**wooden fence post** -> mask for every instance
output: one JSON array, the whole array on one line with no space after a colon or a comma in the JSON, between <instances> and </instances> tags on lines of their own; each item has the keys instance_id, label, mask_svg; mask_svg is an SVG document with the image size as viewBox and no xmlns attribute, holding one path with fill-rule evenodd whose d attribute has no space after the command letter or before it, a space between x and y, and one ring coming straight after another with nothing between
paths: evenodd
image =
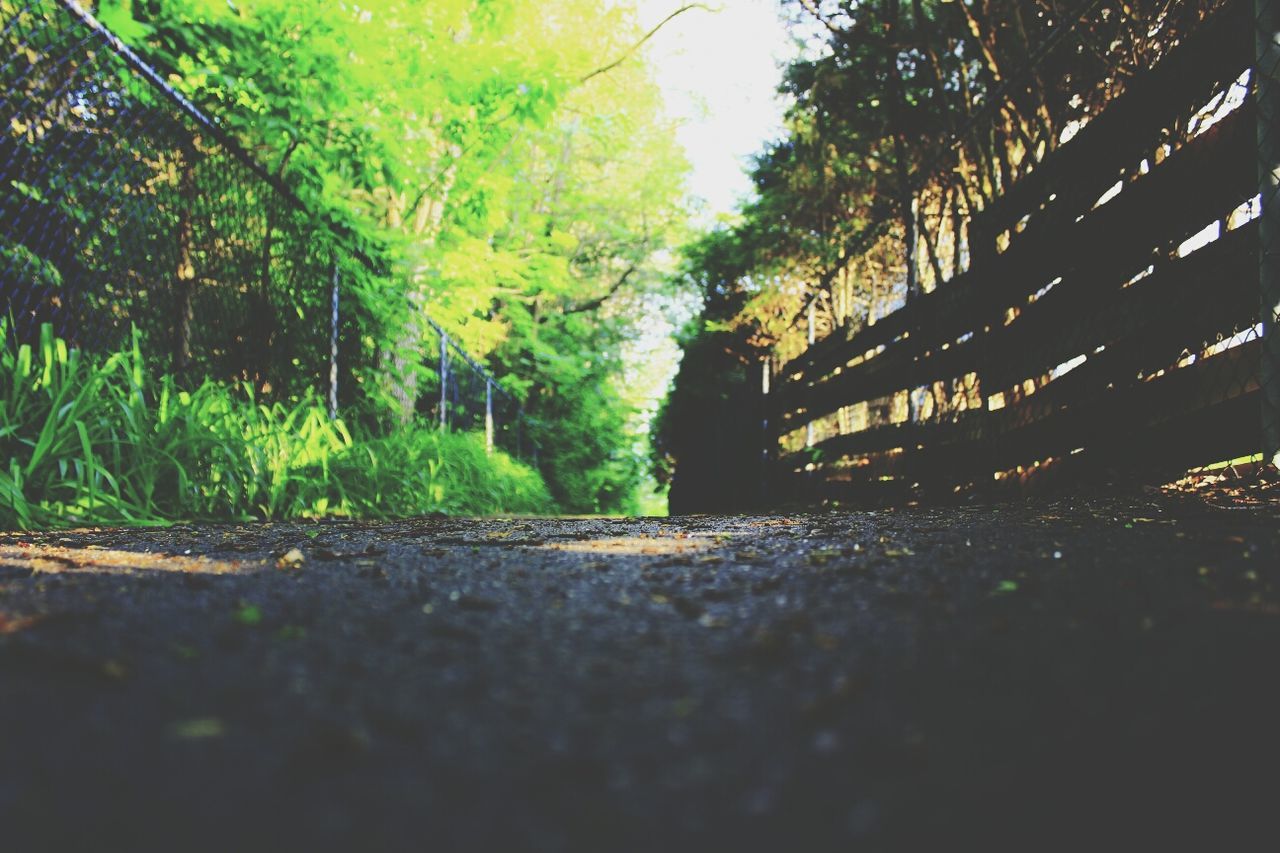
<instances>
[{"instance_id":1,"label":"wooden fence post","mask_svg":"<svg viewBox=\"0 0 1280 853\"><path fill-rule=\"evenodd\" d=\"M770 485L772 478L772 462L776 445L771 429L770 414L771 410L770 389L772 357L767 355L761 362L761 455L760 497L762 505L767 505L770 498Z\"/></svg>"},{"instance_id":2,"label":"wooden fence post","mask_svg":"<svg viewBox=\"0 0 1280 853\"><path fill-rule=\"evenodd\" d=\"M807 343L809 348L814 347L816 340L816 294L811 296L807 309ZM809 420L806 425L806 447L812 447L814 443L814 429L812 420Z\"/></svg>"},{"instance_id":3,"label":"wooden fence post","mask_svg":"<svg viewBox=\"0 0 1280 853\"><path fill-rule=\"evenodd\" d=\"M1259 274L1262 335L1259 377L1264 458L1280 468L1280 313L1280 166L1280 19L1280 0L1254 0L1255 26L1255 88L1257 111L1257 144L1260 200L1259 237Z\"/></svg>"}]
</instances>

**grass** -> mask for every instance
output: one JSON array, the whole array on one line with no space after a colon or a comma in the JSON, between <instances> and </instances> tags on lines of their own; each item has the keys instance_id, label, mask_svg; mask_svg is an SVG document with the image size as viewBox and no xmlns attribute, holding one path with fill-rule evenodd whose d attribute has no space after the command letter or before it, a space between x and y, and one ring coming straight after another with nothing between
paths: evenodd
<instances>
[{"instance_id":1,"label":"grass","mask_svg":"<svg viewBox=\"0 0 1280 853\"><path fill-rule=\"evenodd\" d=\"M475 514L547 512L552 502L539 473L499 452L487 453L479 435L443 433L431 427L410 424L386 435L353 435L341 420L330 420L322 401L310 396L288 404L256 400L251 388L207 382L185 391L170 377L155 377L147 370L137 334L128 349L97 360L70 348L46 326L38 346L0 347L0 530L112 524L153 525L180 521L308 518L335 515L374 519L434 512Z\"/></svg>"}]
</instances>

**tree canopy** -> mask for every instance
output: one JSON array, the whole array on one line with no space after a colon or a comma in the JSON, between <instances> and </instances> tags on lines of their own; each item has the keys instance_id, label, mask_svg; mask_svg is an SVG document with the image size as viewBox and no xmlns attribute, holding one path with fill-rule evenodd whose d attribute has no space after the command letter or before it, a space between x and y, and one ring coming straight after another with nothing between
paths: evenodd
<instances>
[{"instance_id":1,"label":"tree canopy","mask_svg":"<svg viewBox=\"0 0 1280 853\"><path fill-rule=\"evenodd\" d=\"M427 315L491 366L529 414L544 473L557 500L569 511L624 510L646 468L628 431L633 408L619 391L623 346L645 319L645 295L672 286L656 261L685 238L684 160L644 55L646 36L630 3L578 0L547 4L526 0L370 0L357 4L283 0L102 0L98 16L160 69L174 87L211 113L370 264L347 271L347 289L361 300L361 381L368 397L386 399L379 418L411 413L419 371L430 371Z\"/></svg>"},{"instance_id":2,"label":"tree canopy","mask_svg":"<svg viewBox=\"0 0 1280 853\"><path fill-rule=\"evenodd\" d=\"M798 32L812 34L808 48L785 72L782 90L790 102L783 136L760 153L752 169L756 195L735 220L696 239L685 251L684 281L703 295L702 316L685 332L685 357L671 397L655 429L656 469L665 475L684 464L686 476L714 489L719 470L756 466L760 453L759 436L726 460L726 442L710 423L763 417L758 401L762 370L776 373L818 338L848 336L965 270L975 254L994 253L1007 235L988 227L983 217L999 198L1125 89L1126 81L1155 62L1221 2L1190 3L1036 0L779 0ZM722 400L719 411L708 411L709 400Z\"/></svg>"}]
</instances>

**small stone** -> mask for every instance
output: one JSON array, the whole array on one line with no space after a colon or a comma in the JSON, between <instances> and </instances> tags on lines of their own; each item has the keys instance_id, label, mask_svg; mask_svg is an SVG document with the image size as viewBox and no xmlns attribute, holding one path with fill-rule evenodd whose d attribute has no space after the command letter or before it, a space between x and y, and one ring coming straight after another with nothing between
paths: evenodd
<instances>
[{"instance_id":1,"label":"small stone","mask_svg":"<svg viewBox=\"0 0 1280 853\"><path fill-rule=\"evenodd\" d=\"M828 730L819 731L814 737L813 744L814 751L821 754L830 754L838 750L841 742L839 736L836 732Z\"/></svg>"},{"instance_id":2,"label":"small stone","mask_svg":"<svg viewBox=\"0 0 1280 853\"><path fill-rule=\"evenodd\" d=\"M304 555L301 550L297 548L293 548L280 557L277 563L277 567L281 569L296 569L301 567L305 560Z\"/></svg>"},{"instance_id":3,"label":"small stone","mask_svg":"<svg viewBox=\"0 0 1280 853\"><path fill-rule=\"evenodd\" d=\"M476 611L483 612L496 610L499 603L491 599L465 594L454 599L459 608L470 611Z\"/></svg>"},{"instance_id":4,"label":"small stone","mask_svg":"<svg viewBox=\"0 0 1280 853\"><path fill-rule=\"evenodd\" d=\"M115 659L109 659L103 662L101 669L103 675L113 680L122 680L128 677L129 673L128 667L121 662Z\"/></svg>"}]
</instances>

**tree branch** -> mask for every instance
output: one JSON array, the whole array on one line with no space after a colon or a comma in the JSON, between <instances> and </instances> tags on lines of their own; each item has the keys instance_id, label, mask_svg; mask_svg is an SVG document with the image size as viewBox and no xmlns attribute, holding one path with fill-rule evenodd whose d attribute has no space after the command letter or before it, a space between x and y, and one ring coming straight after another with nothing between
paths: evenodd
<instances>
[{"instance_id":1,"label":"tree branch","mask_svg":"<svg viewBox=\"0 0 1280 853\"><path fill-rule=\"evenodd\" d=\"M826 18L821 13L814 0L800 0L800 5L832 35L838 39L844 37L842 31L837 28Z\"/></svg>"},{"instance_id":2,"label":"tree branch","mask_svg":"<svg viewBox=\"0 0 1280 853\"><path fill-rule=\"evenodd\" d=\"M685 12L695 9L700 9L710 12L716 12L717 10L701 3L689 3L682 6L670 14L649 31L637 42L615 60L588 73L579 80L579 84L585 83L595 77L607 73L620 65L633 55L668 23Z\"/></svg>"},{"instance_id":3,"label":"tree branch","mask_svg":"<svg viewBox=\"0 0 1280 853\"><path fill-rule=\"evenodd\" d=\"M597 310L610 298L616 294L624 285L630 276L637 271L638 265L632 264L609 288L603 295L583 303L565 308L559 313L563 316Z\"/></svg>"},{"instance_id":4,"label":"tree branch","mask_svg":"<svg viewBox=\"0 0 1280 853\"><path fill-rule=\"evenodd\" d=\"M283 178L288 161L302 142L300 135L292 138L287 149L281 157L276 173L276 178Z\"/></svg>"}]
</instances>

